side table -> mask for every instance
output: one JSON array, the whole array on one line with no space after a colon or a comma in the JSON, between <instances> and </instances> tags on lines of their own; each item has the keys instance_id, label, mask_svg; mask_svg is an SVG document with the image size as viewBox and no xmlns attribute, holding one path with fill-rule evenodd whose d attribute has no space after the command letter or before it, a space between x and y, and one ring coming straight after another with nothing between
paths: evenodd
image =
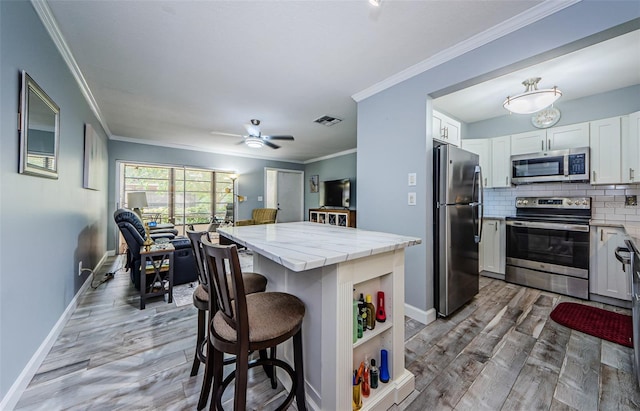
<instances>
[{"instance_id":1,"label":"side table","mask_svg":"<svg viewBox=\"0 0 640 411\"><path fill-rule=\"evenodd\" d=\"M172 303L174 258L175 247L170 243L153 244L149 247L143 246L140 251L141 259L140 278L140 310L145 309L145 300L151 297L168 295L168 303ZM168 287L165 286L165 282L168 282ZM151 281L147 283L149 277Z\"/></svg>"}]
</instances>

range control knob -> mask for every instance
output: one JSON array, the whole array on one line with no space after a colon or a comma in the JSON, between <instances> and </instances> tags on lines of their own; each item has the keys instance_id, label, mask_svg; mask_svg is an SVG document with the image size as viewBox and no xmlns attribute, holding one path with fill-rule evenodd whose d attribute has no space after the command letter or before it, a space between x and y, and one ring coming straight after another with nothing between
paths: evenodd
<instances>
[{"instance_id":1,"label":"range control knob","mask_svg":"<svg viewBox=\"0 0 640 411\"><path fill-rule=\"evenodd\" d=\"M567 205L572 205L573 204L572 200L567 200ZM576 203L577 205L577 202Z\"/></svg>"},{"instance_id":2,"label":"range control knob","mask_svg":"<svg viewBox=\"0 0 640 411\"><path fill-rule=\"evenodd\" d=\"M516 205L522 205L522 200L518 199L516 202Z\"/></svg>"},{"instance_id":3,"label":"range control knob","mask_svg":"<svg viewBox=\"0 0 640 411\"><path fill-rule=\"evenodd\" d=\"M588 201L587 199L583 199L582 201L582 205L586 205L584 206L588 205Z\"/></svg>"},{"instance_id":4,"label":"range control knob","mask_svg":"<svg viewBox=\"0 0 640 411\"><path fill-rule=\"evenodd\" d=\"M526 200L523 200L523 204L525 205L528 205L528 200L524 199Z\"/></svg>"}]
</instances>

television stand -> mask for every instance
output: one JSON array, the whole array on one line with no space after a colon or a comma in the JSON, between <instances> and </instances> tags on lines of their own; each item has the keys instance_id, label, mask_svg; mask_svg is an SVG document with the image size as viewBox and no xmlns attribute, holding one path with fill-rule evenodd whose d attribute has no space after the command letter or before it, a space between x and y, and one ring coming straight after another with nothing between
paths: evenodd
<instances>
[{"instance_id":1,"label":"television stand","mask_svg":"<svg viewBox=\"0 0 640 411\"><path fill-rule=\"evenodd\" d=\"M356 228L356 210L329 208L316 208L314 209L309 209L309 221L322 224L326 224L338 226Z\"/></svg>"}]
</instances>

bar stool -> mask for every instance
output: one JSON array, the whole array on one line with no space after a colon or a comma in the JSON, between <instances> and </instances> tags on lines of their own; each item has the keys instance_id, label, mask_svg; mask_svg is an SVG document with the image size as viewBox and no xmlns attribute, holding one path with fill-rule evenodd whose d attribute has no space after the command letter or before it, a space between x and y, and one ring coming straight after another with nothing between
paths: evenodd
<instances>
[{"instance_id":1,"label":"bar stool","mask_svg":"<svg viewBox=\"0 0 640 411\"><path fill-rule=\"evenodd\" d=\"M268 292L246 295L236 245L225 246L217 245L203 239L202 243L209 282L215 289L218 303L216 308L210 298L209 309L212 314L209 325L209 336L207 346L207 366L213 369L213 392L209 410L222 410L221 399L224 391L235 377L234 411L244 411L246 407L246 394L249 368L261 365L266 368L277 367L285 370L290 376L292 383L291 390L278 410L287 409L295 395L298 411L306 411L304 384L303 355L301 330L305 309L304 303L298 298L290 294L279 292ZM274 357L261 356L257 359L249 361L249 354L253 351L264 351L273 348L293 337L295 370L287 363ZM223 353L235 354L236 370L223 380ZM275 369L273 369L271 379L275 382Z\"/></svg>"},{"instance_id":2,"label":"bar stool","mask_svg":"<svg viewBox=\"0 0 640 411\"><path fill-rule=\"evenodd\" d=\"M196 345L192 367L190 375L193 376L197 375L199 369L200 363L205 363L205 375L197 409L200 410L204 408L207 402L209 392L211 388L211 380L212 370L206 366L207 329L208 318L207 313L209 309L209 284L203 257L202 245L201 240L204 236L209 240L208 231L198 231L187 229L186 233L190 240L193 251L195 257L199 284L193 292L193 304L198 310L198 325ZM241 276L247 293L264 292L267 284L267 278L259 274L246 272ZM226 362L234 362L232 359Z\"/></svg>"}]
</instances>

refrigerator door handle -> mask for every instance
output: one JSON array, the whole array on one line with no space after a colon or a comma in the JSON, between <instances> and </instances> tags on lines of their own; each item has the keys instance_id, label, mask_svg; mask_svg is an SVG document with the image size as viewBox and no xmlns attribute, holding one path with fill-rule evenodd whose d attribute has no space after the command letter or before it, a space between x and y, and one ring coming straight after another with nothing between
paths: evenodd
<instances>
[{"instance_id":1,"label":"refrigerator door handle","mask_svg":"<svg viewBox=\"0 0 640 411\"><path fill-rule=\"evenodd\" d=\"M481 167L476 164L474 172L472 186L472 199L475 200L477 195L477 201L472 202L471 205L473 208L478 207L478 214L479 218L476 218L476 214L474 211L472 214L472 220L474 227L474 242L477 243L481 242L483 219L483 185ZM476 188L478 189L476 193Z\"/></svg>"}]
</instances>

